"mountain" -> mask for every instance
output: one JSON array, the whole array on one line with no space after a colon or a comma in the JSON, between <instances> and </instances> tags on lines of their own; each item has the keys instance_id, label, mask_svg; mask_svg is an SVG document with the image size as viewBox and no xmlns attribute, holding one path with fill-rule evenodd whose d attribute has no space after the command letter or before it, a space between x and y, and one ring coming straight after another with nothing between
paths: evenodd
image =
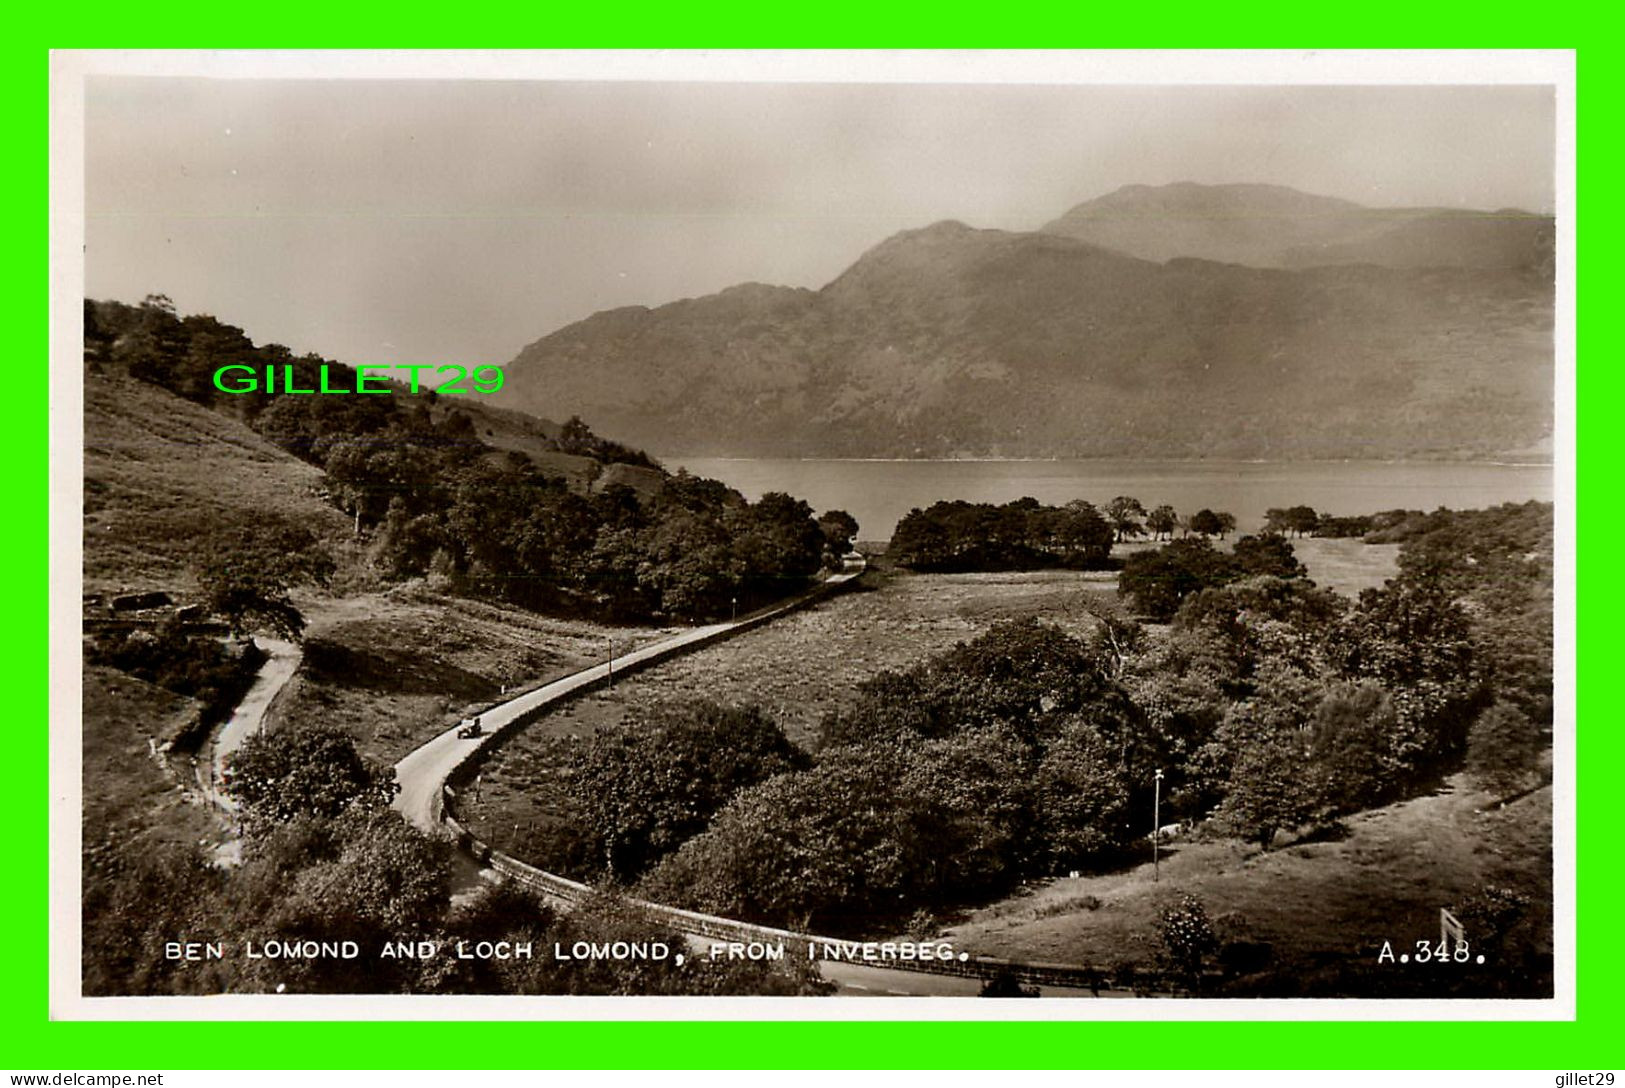
<instances>
[{"instance_id":1,"label":"mountain","mask_svg":"<svg viewBox=\"0 0 1625 1088\"><path fill-rule=\"evenodd\" d=\"M1370 208L1349 201L1303 193L1286 187L1256 184L1208 185L1180 183L1163 186L1130 185L1075 207L1040 230L1158 261L1184 256L1264 267L1310 267L1320 265L1367 263L1396 267L1524 268L1551 276L1554 229L1552 217L1511 209L1488 212L1439 208Z\"/></svg>"},{"instance_id":2,"label":"mountain","mask_svg":"<svg viewBox=\"0 0 1625 1088\"><path fill-rule=\"evenodd\" d=\"M1113 247L1056 233L981 230L948 221L887 238L820 291L749 284L655 308L629 307L597 314L528 345L507 368L506 403L556 418L579 413L602 432L664 454L755 456L1076 456L1307 458L1469 457L1538 449L1550 439L1552 410L1552 282L1538 267L1499 265L1469 244L1478 223L1470 219L1458 264L1408 264L1416 248L1380 229L1330 231L1326 223L1361 219L1357 206L1285 190L1245 188L1239 206L1297 208L1274 237L1283 256L1316 247L1341 259L1302 267L1255 267L1176 255L1161 261L1125 253L1129 232L1119 229ZM1259 253L1268 230L1239 216L1225 229ZM1218 231L1191 218L1181 229L1189 240ZM1179 249L1165 225L1151 222L1144 233ZM1369 254L1390 254L1396 267L1352 261Z\"/></svg>"}]
</instances>

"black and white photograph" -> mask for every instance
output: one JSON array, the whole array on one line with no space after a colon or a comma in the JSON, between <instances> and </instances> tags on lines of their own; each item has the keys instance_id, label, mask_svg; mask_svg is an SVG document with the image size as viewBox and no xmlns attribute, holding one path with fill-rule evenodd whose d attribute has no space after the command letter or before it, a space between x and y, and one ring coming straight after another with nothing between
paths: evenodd
<instances>
[{"instance_id":1,"label":"black and white photograph","mask_svg":"<svg viewBox=\"0 0 1625 1088\"><path fill-rule=\"evenodd\" d=\"M183 1017L1348 1018L1528 1019L1573 1016L1573 54L83 53L56 56L53 313L53 1016Z\"/></svg>"}]
</instances>

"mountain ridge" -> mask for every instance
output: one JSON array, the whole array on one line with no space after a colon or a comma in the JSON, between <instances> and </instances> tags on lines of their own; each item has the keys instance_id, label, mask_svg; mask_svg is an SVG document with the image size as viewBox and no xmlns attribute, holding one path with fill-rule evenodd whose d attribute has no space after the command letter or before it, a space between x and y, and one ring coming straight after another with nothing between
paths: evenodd
<instances>
[{"instance_id":1,"label":"mountain ridge","mask_svg":"<svg viewBox=\"0 0 1625 1088\"><path fill-rule=\"evenodd\" d=\"M1452 212L1449 221L1470 224L1464 235L1430 214L1399 221L1413 232L1396 241L1381 230L1320 236L1315 244L1338 260L1277 268L1182 254L1160 261L1070 234L995 230L946 219L882 239L819 290L750 283L652 308L628 307L594 314L527 345L510 365L504 397L530 411L590 417L603 432L665 454L752 456L1484 457L1536 448L1550 437L1552 284L1539 262L1507 258L1540 237L1483 241L1482 223L1512 222L1522 229L1541 218ZM1292 208L1357 208L1352 203L1265 186L1242 192L1250 208L1273 199ZM1428 244L1451 246L1452 263L1416 264ZM1392 266L1361 258L1398 254Z\"/></svg>"}]
</instances>

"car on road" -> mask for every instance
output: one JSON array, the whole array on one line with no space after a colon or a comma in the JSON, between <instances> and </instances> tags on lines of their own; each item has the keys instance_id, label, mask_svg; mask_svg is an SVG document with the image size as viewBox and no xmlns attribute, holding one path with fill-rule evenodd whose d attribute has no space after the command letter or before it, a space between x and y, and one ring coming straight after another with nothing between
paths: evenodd
<instances>
[{"instance_id":1,"label":"car on road","mask_svg":"<svg viewBox=\"0 0 1625 1088\"><path fill-rule=\"evenodd\" d=\"M479 717L469 720L465 720L457 731L457 738L478 738L484 733Z\"/></svg>"}]
</instances>

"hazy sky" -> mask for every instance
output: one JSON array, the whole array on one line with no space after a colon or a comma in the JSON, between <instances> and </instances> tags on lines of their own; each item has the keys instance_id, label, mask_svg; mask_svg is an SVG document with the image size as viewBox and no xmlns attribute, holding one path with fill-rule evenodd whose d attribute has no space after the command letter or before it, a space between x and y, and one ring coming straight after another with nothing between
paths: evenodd
<instances>
[{"instance_id":1,"label":"hazy sky","mask_svg":"<svg viewBox=\"0 0 1625 1088\"><path fill-rule=\"evenodd\" d=\"M1542 87L1108 87L295 81L100 78L86 83L86 293L136 302L147 293L168 293L182 313L209 312L267 341L356 363L505 363L525 344L597 310L627 304L655 305L749 280L818 288L888 234L952 217L983 228L1033 229L1074 205L1128 184L1268 182L1372 204L1553 209L1553 93Z\"/></svg>"}]
</instances>

